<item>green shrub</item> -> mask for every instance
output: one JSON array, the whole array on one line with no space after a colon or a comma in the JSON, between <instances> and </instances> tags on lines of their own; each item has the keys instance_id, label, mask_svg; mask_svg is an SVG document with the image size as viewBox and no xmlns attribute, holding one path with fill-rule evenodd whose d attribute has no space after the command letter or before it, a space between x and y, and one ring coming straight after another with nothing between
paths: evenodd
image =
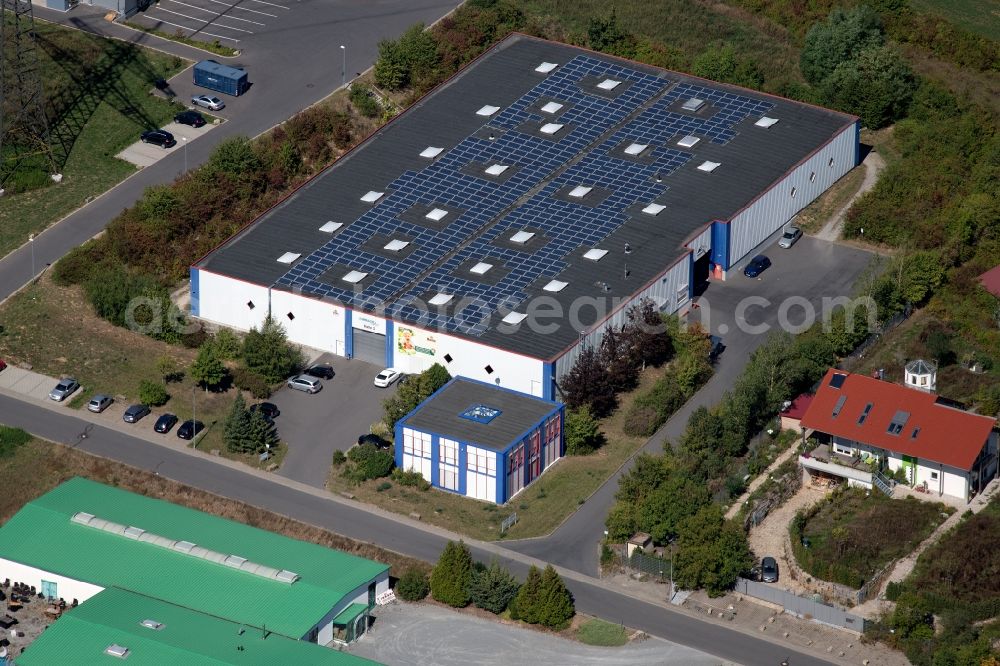
<instances>
[{"instance_id":1,"label":"green shrub","mask_svg":"<svg viewBox=\"0 0 1000 666\"><path fill-rule=\"evenodd\" d=\"M378 492L383 492L392 488L392 484L387 481L379 483L375 490Z\"/></svg>"},{"instance_id":2,"label":"green shrub","mask_svg":"<svg viewBox=\"0 0 1000 666\"><path fill-rule=\"evenodd\" d=\"M144 404L150 406L160 406L166 403L170 397L163 383L147 380L141 380L138 391L139 401Z\"/></svg>"},{"instance_id":3,"label":"green shrub","mask_svg":"<svg viewBox=\"0 0 1000 666\"><path fill-rule=\"evenodd\" d=\"M17 449L26 443L31 440L32 436L23 429L0 425L0 458L6 458L12 456Z\"/></svg>"},{"instance_id":4,"label":"green shrub","mask_svg":"<svg viewBox=\"0 0 1000 666\"><path fill-rule=\"evenodd\" d=\"M391 472L394 461L393 457L389 452L377 450L374 446L366 445L358 445L349 450L347 457L354 465L347 473L350 479L357 483L367 480L388 476Z\"/></svg>"},{"instance_id":5,"label":"green shrub","mask_svg":"<svg viewBox=\"0 0 1000 666\"><path fill-rule=\"evenodd\" d=\"M905 589L903 582L891 581L886 585L885 598L889 601L897 601Z\"/></svg>"},{"instance_id":6,"label":"green shrub","mask_svg":"<svg viewBox=\"0 0 1000 666\"><path fill-rule=\"evenodd\" d=\"M343 465L347 459L343 451L335 450L332 457L332 465L337 466Z\"/></svg>"},{"instance_id":7,"label":"green shrub","mask_svg":"<svg viewBox=\"0 0 1000 666\"><path fill-rule=\"evenodd\" d=\"M414 569L408 569L397 582L395 588L395 593L397 597L405 601L415 602L424 599L430 591L430 587L426 575Z\"/></svg>"},{"instance_id":8,"label":"green shrub","mask_svg":"<svg viewBox=\"0 0 1000 666\"><path fill-rule=\"evenodd\" d=\"M90 280L92 276L96 274L101 267L95 260L93 249L96 245L92 240L73 249L59 260L53 268L52 279L57 285L64 286L83 284Z\"/></svg>"},{"instance_id":9,"label":"green shrub","mask_svg":"<svg viewBox=\"0 0 1000 666\"><path fill-rule=\"evenodd\" d=\"M238 336L230 328L220 328L212 340L219 358L226 360L233 360L239 357L241 351L242 343Z\"/></svg>"},{"instance_id":10,"label":"green shrub","mask_svg":"<svg viewBox=\"0 0 1000 666\"><path fill-rule=\"evenodd\" d=\"M584 405L576 410L567 410L565 418L565 442L567 455L586 455L600 448L606 441L605 437L601 431L598 421L593 417L588 406Z\"/></svg>"},{"instance_id":11,"label":"green shrub","mask_svg":"<svg viewBox=\"0 0 1000 666\"><path fill-rule=\"evenodd\" d=\"M349 97L351 103L362 115L371 118L377 117L381 111L381 107L377 101L373 98L373 92L369 87L362 84L355 83L350 86Z\"/></svg>"},{"instance_id":12,"label":"green shrub","mask_svg":"<svg viewBox=\"0 0 1000 666\"><path fill-rule=\"evenodd\" d=\"M660 414L656 408L635 403L627 411L622 427L623 431L626 435L637 437L648 437L653 435L664 422Z\"/></svg>"},{"instance_id":13,"label":"green shrub","mask_svg":"<svg viewBox=\"0 0 1000 666\"><path fill-rule=\"evenodd\" d=\"M254 398L263 399L270 397L271 393L271 386L263 376L249 369L238 367L231 371L233 383L236 388L246 391L251 394Z\"/></svg>"},{"instance_id":14,"label":"green shrub","mask_svg":"<svg viewBox=\"0 0 1000 666\"><path fill-rule=\"evenodd\" d=\"M405 470L401 468L394 468L391 475L392 480L402 486L415 487L422 491L430 490L431 485L420 473L414 470Z\"/></svg>"},{"instance_id":15,"label":"green shrub","mask_svg":"<svg viewBox=\"0 0 1000 666\"><path fill-rule=\"evenodd\" d=\"M269 316L259 329L253 327L244 339L242 355L247 368L261 375L270 383L276 383L290 376L304 364L302 352L288 342L285 329L278 321Z\"/></svg>"}]
</instances>

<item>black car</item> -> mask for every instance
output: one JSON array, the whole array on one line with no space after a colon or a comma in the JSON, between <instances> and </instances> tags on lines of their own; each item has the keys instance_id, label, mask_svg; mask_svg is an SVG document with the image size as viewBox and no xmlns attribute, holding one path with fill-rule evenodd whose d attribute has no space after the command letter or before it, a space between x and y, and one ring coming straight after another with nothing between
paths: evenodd
<instances>
[{"instance_id":1,"label":"black car","mask_svg":"<svg viewBox=\"0 0 1000 666\"><path fill-rule=\"evenodd\" d=\"M775 558L768 556L770 557L764 557L761 562L761 581L767 583L773 583L778 581L778 566Z\"/></svg>"},{"instance_id":2,"label":"black car","mask_svg":"<svg viewBox=\"0 0 1000 666\"><path fill-rule=\"evenodd\" d=\"M150 130L142 133L141 138L142 142L160 146L166 149L175 146L177 142L171 133L164 130Z\"/></svg>"},{"instance_id":3,"label":"black car","mask_svg":"<svg viewBox=\"0 0 1000 666\"><path fill-rule=\"evenodd\" d=\"M160 416L155 423L154 430L158 433L168 433L178 421L178 417L169 413L167 413Z\"/></svg>"},{"instance_id":4,"label":"black car","mask_svg":"<svg viewBox=\"0 0 1000 666\"><path fill-rule=\"evenodd\" d=\"M205 428L204 424L199 421L187 420L177 429L177 436L182 439L187 440L191 440L200 432Z\"/></svg>"},{"instance_id":5,"label":"black car","mask_svg":"<svg viewBox=\"0 0 1000 666\"><path fill-rule=\"evenodd\" d=\"M371 445L380 450L387 450L391 448L392 444L378 435L372 434L365 434L358 437L358 445Z\"/></svg>"},{"instance_id":6,"label":"black car","mask_svg":"<svg viewBox=\"0 0 1000 666\"><path fill-rule=\"evenodd\" d=\"M270 421L280 415L280 410L275 404L267 402L262 402L250 406L249 410L251 414L255 412L260 411L266 420Z\"/></svg>"},{"instance_id":7,"label":"black car","mask_svg":"<svg viewBox=\"0 0 1000 666\"><path fill-rule=\"evenodd\" d=\"M756 255L751 261L744 270L744 275L752 278L757 277L766 269L771 266L771 261L766 255Z\"/></svg>"},{"instance_id":8,"label":"black car","mask_svg":"<svg viewBox=\"0 0 1000 666\"><path fill-rule=\"evenodd\" d=\"M316 364L306 369L303 373L313 377L330 380L334 378L335 373L332 367L328 364Z\"/></svg>"},{"instance_id":9,"label":"black car","mask_svg":"<svg viewBox=\"0 0 1000 666\"><path fill-rule=\"evenodd\" d=\"M143 404L135 404L127 408L123 416L123 421L127 423L136 423L151 412L149 407Z\"/></svg>"},{"instance_id":10,"label":"black car","mask_svg":"<svg viewBox=\"0 0 1000 666\"><path fill-rule=\"evenodd\" d=\"M722 341L721 337L714 335L710 335L709 338L710 343L709 358L709 362L715 362L725 349L725 346Z\"/></svg>"},{"instance_id":11,"label":"black car","mask_svg":"<svg viewBox=\"0 0 1000 666\"><path fill-rule=\"evenodd\" d=\"M191 110L186 110L175 115L174 121L180 124L191 126L196 128L204 126L206 122L205 118L198 112Z\"/></svg>"}]
</instances>

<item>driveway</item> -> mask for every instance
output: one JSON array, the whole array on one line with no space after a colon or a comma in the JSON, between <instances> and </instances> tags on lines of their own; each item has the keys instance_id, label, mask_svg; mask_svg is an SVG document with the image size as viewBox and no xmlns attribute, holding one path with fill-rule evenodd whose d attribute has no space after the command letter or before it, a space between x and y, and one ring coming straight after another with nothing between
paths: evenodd
<instances>
[{"instance_id":1,"label":"driveway","mask_svg":"<svg viewBox=\"0 0 1000 666\"><path fill-rule=\"evenodd\" d=\"M428 604L409 604L399 602L375 610L376 620L370 632L347 651L353 654L394 666L433 664L437 666L464 666L468 664L505 666L516 663L530 663L583 666L590 664L605 666L632 666L674 664L705 666L731 663L684 646L655 638L619 647L593 647L543 632L477 617Z\"/></svg>"},{"instance_id":2,"label":"driveway","mask_svg":"<svg viewBox=\"0 0 1000 666\"><path fill-rule=\"evenodd\" d=\"M771 258L773 265L757 279L745 278L741 271L733 270L726 282L712 282L697 302L701 306L693 311L692 319L703 321L711 332L722 336L726 348L716 365L714 377L651 438L641 451L653 454L662 454L664 442L678 442L692 412L698 407L716 405L743 369L753 351L766 340L771 331L778 330L779 311L785 312L790 323L801 323L802 306L788 308L789 298L810 304L818 311L823 297L850 295L854 282L870 262L872 255L866 251L805 236L789 250L781 250L774 244L761 250ZM589 575L598 575L598 545L603 537L604 521L613 503L620 475L631 467L629 463L614 475L551 535L542 538L505 542L506 547ZM738 306L748 304L747 297L764 297L768 303L745 307L737 322ZM755 333L746 332L751 326L766 325L768 330Z\"/></svg>"},{"instance_id":3,"label":"driveway","mask_svg":"<svg viewBox=\"0 0 1000 666\"><path fill-rule=\"evenodd\" d=\"M161 128L173 135L177 142L175 146L167 148L138 141L127 147L115 156L139 167L147 167L175 152L186 153L188 142L199 138L218 125L212 124L210 116L207 123L201 127L197 128L175 122L168 123ZM187 168L187 161L185 157L185 171Z\"/></svg>"},{"instance_id":4,"label":"driveway","mask_svg":"<svg viewBox=\"0 0 1000 666\"><path fill-rule=\"evenodd\" d=\"M281 413L275 421L281 438L288 443L288 452L278 475L319 488L324 488L330 469L334 450L345 451L357 442L358 436L369 432L370 426L382 418L382 401L395 393L395 385L387 389L376 388L373 384L374 376L383 368L357 360L350 360L334 355L324 355L315 362L332 364L336 374L333 380L322 380L324 389L313 395L284 387L269 400L279 406Z\"/></svg>"}]
</instances>

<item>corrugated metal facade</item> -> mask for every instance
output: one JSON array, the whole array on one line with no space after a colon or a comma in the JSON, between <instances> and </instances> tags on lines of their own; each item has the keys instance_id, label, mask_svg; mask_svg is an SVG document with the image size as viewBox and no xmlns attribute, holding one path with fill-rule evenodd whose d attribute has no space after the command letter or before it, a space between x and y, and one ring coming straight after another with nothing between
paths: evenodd
<instances>
[{"instance_id":1,"label":"corrugated metal facade","mask_svg":"<svg viewBox=\"0 0 1000 666\"><path fill-rule=\"evenodd\" d=\"M763 241L780 228L793 216L823 193L857 164L857 129L852 124L811 157L796 168L729 222L729 252L730 262L726 269L736 264Z\"/></svg>"},{"instance_id":2,"label":"corrugated metal facade","mask_svg":"<svg viewBox=\"0 0 1000 666\"><path fill-rule=\"evenodd\" d=\"M555 375L557 381L572 368L584 345L600 346L604 331L613 326L620 327L626 323L628 310L648 297L665 313L674 313L687 303L690 297L691 255L682 258L665 273L658 278L645 289L629 300L602 324L592 331L588 332L582 340L557 359L555 365Z\"/></svg>"},{"instance_id":3,"label":"corrugated metal facade","mask_svg":"<svg viewBox=\"0 0 1000 666\"><path fill-rule=\"evenodd\" d=\"M697 260L712 249L712 224L707 224L705 229L687 243L686 247L690 248L694 253L693 259Z\"/></svg>"}]
</instances>

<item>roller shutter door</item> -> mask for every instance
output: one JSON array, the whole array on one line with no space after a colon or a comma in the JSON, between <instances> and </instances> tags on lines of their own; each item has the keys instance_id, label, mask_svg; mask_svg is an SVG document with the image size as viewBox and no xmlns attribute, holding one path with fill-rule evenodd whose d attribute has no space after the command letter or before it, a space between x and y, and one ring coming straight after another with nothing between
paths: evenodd
<instances>
[{"instance_id":1,"label":"roller shutter door","mask_svg":"<svg viewBox=\"0 0 1000 666\"><path fill-rule=\"evenodd\" d=\"M386 358L386 339L385 335L359 329L354 329L353 334L353 358L375 364L380 366L384 366Z\"/></svg>"}]
</instances>

